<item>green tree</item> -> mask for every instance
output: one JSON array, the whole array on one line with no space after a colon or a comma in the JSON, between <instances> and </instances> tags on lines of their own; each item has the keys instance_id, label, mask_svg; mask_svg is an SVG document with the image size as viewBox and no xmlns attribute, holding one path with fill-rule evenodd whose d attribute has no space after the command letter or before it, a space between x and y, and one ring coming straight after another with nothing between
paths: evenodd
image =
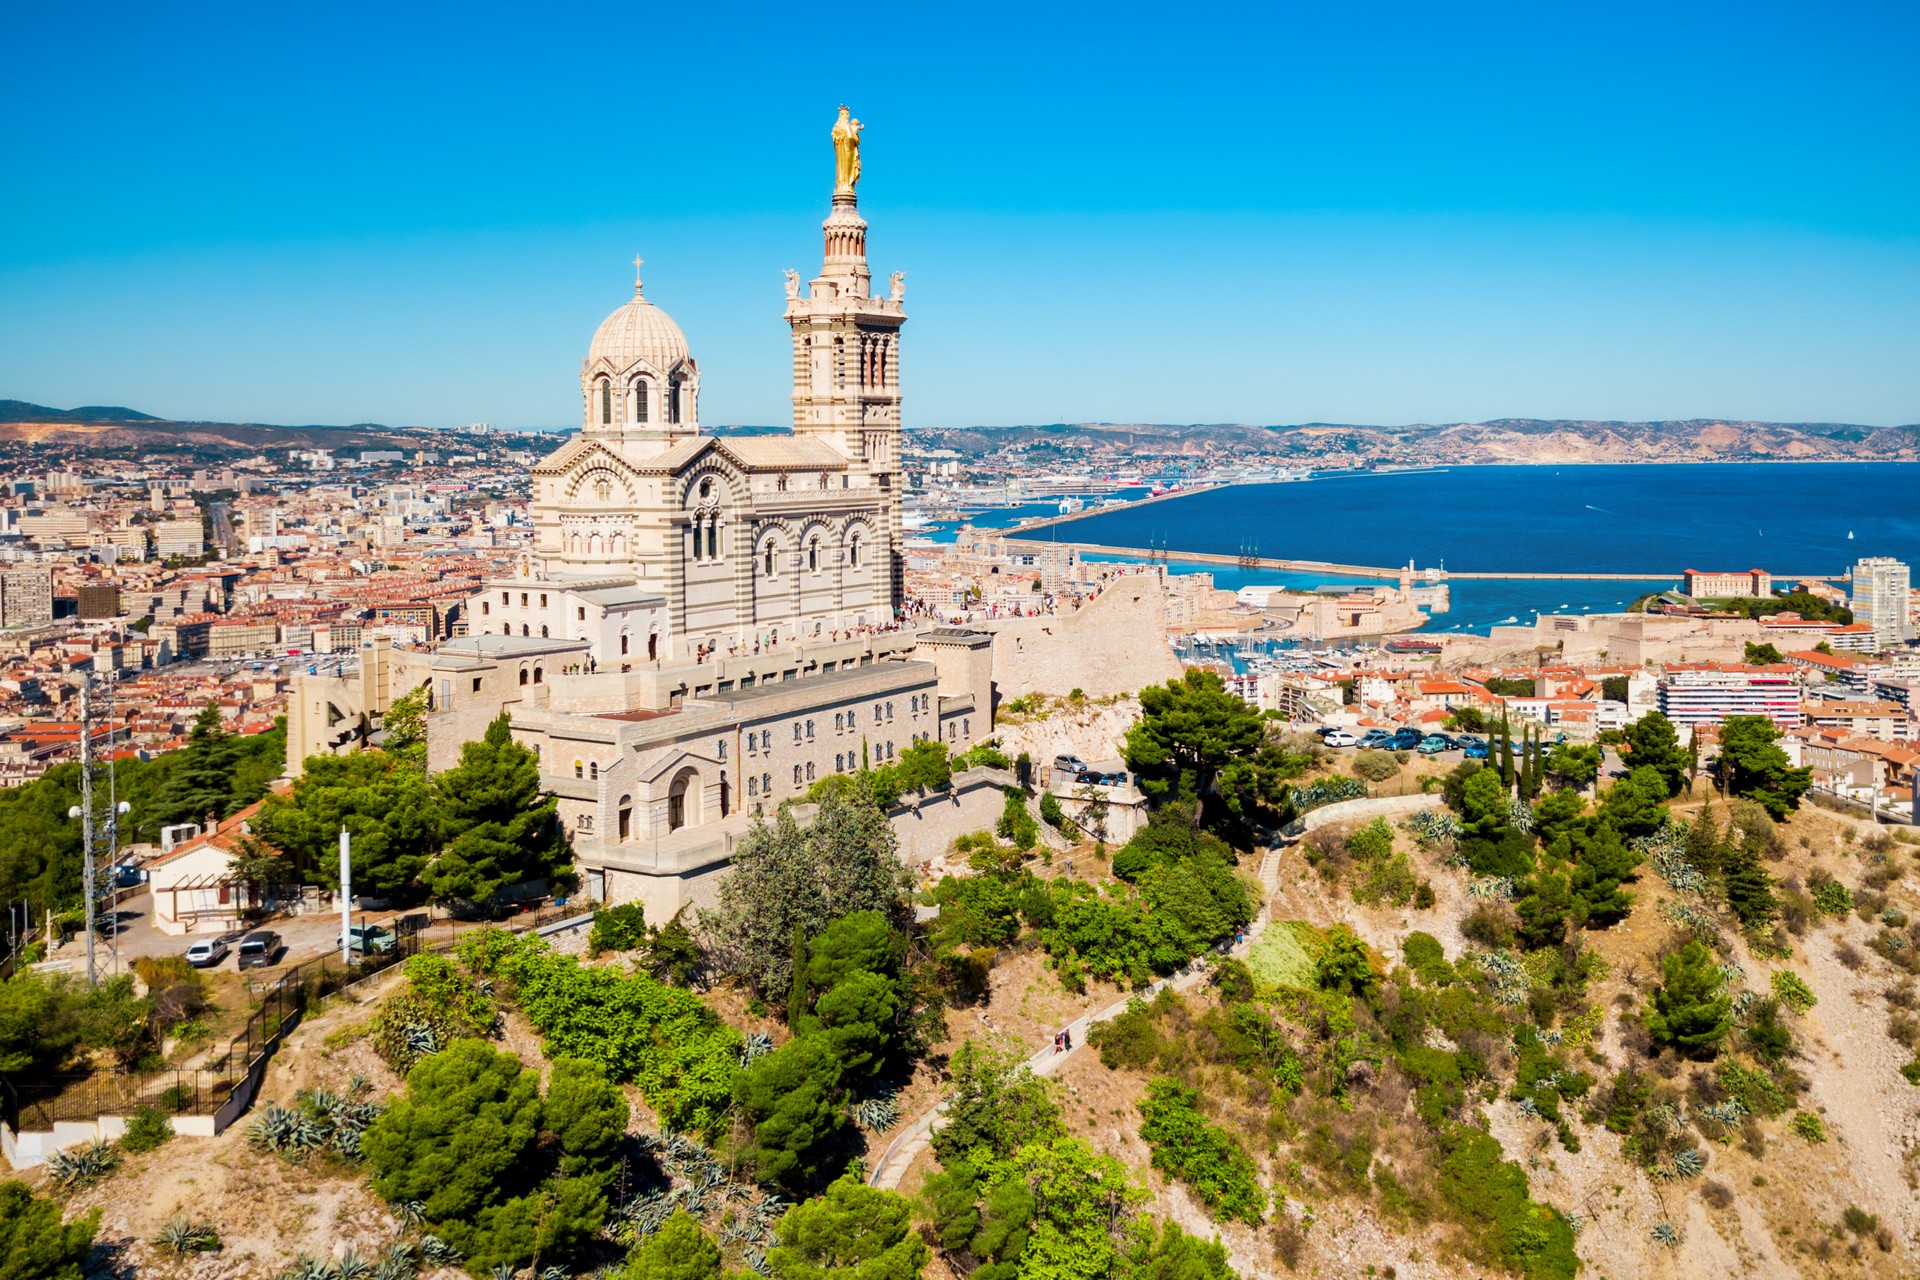
<instances>
[{"instance_id":1,"label":"green tree","mask_svg":"<svg viewBox=\"0 0 1920 1280\"><path fill-rule=\"evenodd\" d=\"M967 1040L954 1052L950 1064L951 1085L945 1123L932 1134L931 1143L938 1158L948 1166L982 1152L986 1158L1004 1159L1030 1143L1046 1140L1060 1129L1060 1113L1048 1080L1034 1075L1025 1065L1022 1055L976 1040Z\"/></svg>"},{"instance_id":2,"label":"green tree","mask_svg":"<svg viewBox=\"0 0 1920 1280\"><path fill-rule=\"evenodd\" d=\"M1686 1057L1713 1058L1732 1026L1731 1003L1723 978L1708 948L1695 938L1661 960L1661 981L1643 1018L1648 1031L1657 1043L1669 1045Z\"/></svg>"},{"instance_id":3,"label":"green tree","mask_svg":"<svg viewBox=\"0 0 1920 1280\"><path fill-rule=\"evenodd\" d=\"M353 885L382 895L401 894L416 883L427 866L435 840L434 807L427 778L420 768L380 750L310 757L290 793L267 798L253 827L262 840L286 853L305 880L338 888L338 835L343 824L351 835Z\"/></svg>"},{"instance_id":4,"label":"green tree","mask_svg":"<svg viewBox=\"0 0 1920 1280\"><path fill-rule=\"evenodd\" d=\"M1602 748L1593 744L1560 743L1555 745L1547 752L1543 763L1544 773L1563 787L1582 788L1590 785L1598 778L1602 760Z\"/></svg>"},{"instance_id":5,"label":"green tree","mask_svg":"<svg viewBox=\"0 0 1920 1280\"><path fill-rule=\"evenodd\" d=\"M1659 711L1650 711L1627 727L1626 734L1628 748L1627 763L1630 769L1652 768L1665 786L1665 798L1680 794L1688 763L1688 753L1680 744L1673 724Z\"/></svg>"},{"instance_id":6,"label":"green tree","mask_svg":"<svg viewBox=\"0 0 1920 1280\"><path fill-rule=\"evenodd\" d=\"M1766 642L1755 643L1750 641L1745 643L1744 654L1744 662L1749 665L1762 666L1779 664L1784 661L1782 654L1773 644Z\"/></svg>"},{"instance_id":7,"label":"green tree","mask_svg":"<svg viewBox=\"0 0 1920 1280\"><path fill-rule=\"evenodd\" d=\"M1811 787L1812 770L1792 767L1786 752L1777 744L1782 734L1770 718L1755 716L1729 716L1720 728L1721 766L1729 795L1747 798L1759 803L1774 820L1784 818L1798 808L1802 795Z\"/></svg>"},{"instance_id":8,"label":"green tree","mask_svg":"<svg viewBox=\"0 0 1920 1280\"><path fill-rule=\"evenodd\" d=\"M656 1231L646 1237L634 1250L619 1280L720 1280L722 1272L720 1248L684 1209L679 1209Z\"/></svg>"},{"instance_id":9,"label":"green tree","mask_svg":"<svg viewBox=\"0 0 1920 1280\"><path fill-rule=\"evenodd\" d=\"M1359 994L1373 986L1377 977L1365 944L1344 924L1328 929L1315 969L1316 982L1321 989Z\"/></svg>"},{"instance_id":10,"label":"green tree","mask_svg":"<svg viewBox=\"0 0 1920 1280\"><path fill-rule=\"evenodd\" d=\"M1561 872L1543 870L1529 880L1529 890L1514 904L1521 923L1520 934L1523 945L1528 949L1558 946L1565 939L1568 922L1574 911L1574 900L1569 888L1568 876Z\"/></svg>"},{"instance_id":11,"label":"green tree","mask_svg":"<svg viewBox=\"0 0 1920 1280\"><path fill-rule=\"evenodd\" d=\"M542 1119L538 1073L526 1071L511 1053L497 1053L479 1040L461 1039L419 1062L408 1074L406 1091L366 1130L362 1140L375 1192L390 1202L421 1201L427 1223L472 1223L484 1209L502 1204L527 1187Z\"/></svg>"},{"instance_id":12,"label":"green tree","mask_svg":"<svg viewBox=\"0 0 1920 1280\"><path fill-rule=\"evenodd\" d=\"M483 902L505 887L542 877L559 888L571 883L571 852L557 815L557 800L541 793L538 758L531 751L511 740L509 716L503 712L487 729L482 741L464 744L460 762L434 778L433 801L441 849L421 878L436 898Z\"/></svg>"},{"instance_id":13,"label":"green tree","mask_svg":"<svg viewBox=\"0 0 1920 1280\"><path fill-rule=\"evenodd\" d=\"M768 1251L767 1262L776 1280L916 1280L928 1260L927 1246L913 1229L911 1203L896 1192L866 1186L851 1175L831 1183L824 1193L796 1205L783 1216L775 1228L776 1245Z\"/></svg>"},{"instance_id":14,"label":"green tree","mask_svg":"<svg viewBox=\"0 0 1920 1280\"><path fill-rule=\"evenodd\" d=\"M1142 1223L1132 1236L1125 1255L1129 1280L1238 1280L1231 1268L1225 1246L1217 1240L1207 1240L1186 1234L1176 1222L1167 1221L1156 1234L1149 1223Z\"/></svg>"},{"instance_id":15,"label":"green tree","mask_svg":"<svg viewBox=\"0 0 1920 1280\"><path fill-rule=\"evenodd\" d=\"M426 718L429 708L428 687L424 684L392 700L382 719L382 747L390 754L424 769L426 748Z\"/></svg>"},{"instance_id":16,"label":"green tree","mask_svg":"<svg viewBox=\"0 0 1920 1280\"><path fill-rule=\"evenodd\" d=\"M857 778L852 791L824 796L812 825L803 830L784 809L769 823L757 819L734 853L732 873L721 883L718 908L700 917L707 943L727 971L744 977L763 998L778 998L792 982L792 938L797 927L805 937L816 937L834 921L853 912L877 911L898 929L911 922L907 873L897 854L897 840L886 816L863 795Z\"/></svg>"},{"instance_id":17,"label":"green tree","mask_svg":"<svg viewBox=\"0 0 1920 1280\"><path fill-rule=\"evenodd\" d=\"M1617 923L1631 910L1632 898L1621 886L1632 877L1643 857L1622 840L1609 819L1602 816L1578 851L1571 882L1572 891L1577 901L1576 914L1584 922L1600 926Z\"/></svg>"},{"instance_id":18,"label":"green tree","mask_svg":"<svg viewBox=\"0 0 1920 1280\"><path fill-rule=\"evenodd\" d=\"M824 1036L800 1035L758 1060L738 1077L734 1097L752 1121L752 1140L744 1154L762 1181L777 1182L793 1190L816 1185L836 1155L847 1124L841 1102L843 1065L835 1046Z\"/></svg>"},{"instance_id":19,"label":"green tree","mask_svg":"<svg viewBox=\"0 0 1920 1280\"><path fill-rule=\"evenodd\" d=\"M1607 701L1625 703L1629 701L1630 676L1622 675L1604 677L1601 682L1602 698Z\"/></svg>"},{"instance_id":20,"label":"green tree","mask_svg":"<svg viewBox=\"0 0 1920 1280\"><path fill-rule=\"evenodd\" d=\"M928 739L912 745L901 751L897 760L891 766L901 791L924 790L931 791L944 790L950 783L951 771L946 744L934 739Z\"/></svg>"},{"instance_id":21,"label":"green tree","mask_svg":"<svg viewBox=\"0 0 1920 1280\"><path fill-rule=\"evenodd\" d=\"M1219 673L1191 667L1181 677L1141 690L1141 718L1128 733L1124 747L1127 766L1136 773L1142 790L1158 801L1180 795L1203 802L1213 791L1217 774L1233 760L1253 757L1265 742L1266 730L1259 711L1227 690Z\"/></svg>"},{"instance_id":22,"label":"green tree","mask_svg":"<svg viewBox=\"0 0 1920 1280\"><path fill-rule=\"evenodd\" d=\"M1513 826L1509 792L1498 771L1493 769L1480 769L1467 774L1460 788L1459 812L1465 829L1458 843L1461 855L1471 869L1478 875L1524 875L1533 868L1533 839Z\"/></svg>"},{"instance_id":23,"label":"green tree","mask_svg":"<svg viewBox=\"0 0 1920 1280\"><path fill-rule=\"evenodd\" d=\"M601 1064L564 1058L554 1062L543 1109L543 1129L555 1135L561 1156L560 1171L567 1176L591 1175L610 1166L631 1114L625 1095L609 1080Z\"/></svg>"},{"instance_id":24,"label":"green tree","mask_svg":"<svg viewBox=\"0 0 1920 1280\"><path fill-rule=\"evenodd\" d=\"M225 731L219 705L209 702L200 712L167 778L152 801L162 826L180 822L205 822L210 814L216 819L224 818L236 808L232 784L233 749L231 736Z\"/></svg>"},{"instance_id":25,"label":"green tree","mask_svg":"<svg viewBox=\"0 0 1920 1280\"><path fill-rule=\"evenodd\" d=\"M1650 766L1638 765L1603 793L1596 817L1610 821L1625 839L1636 839L1651 835L1663 826L1670 813L1664 801L1671 793L1662 774Z\"/></svg>"},{"instance_id":26,"label":"green tree","mask_svg":"<svg viewBox=\"0 0 1920 1280\"><path fill-rule=\"evenodd\" d=\"M36 1197L26 1183L18 1181L0 1182L0 1280L81 1280L99 1227L101 1211L98 1207L70 1222L63 1222L60 1202Z\"/></svg>"},{"instance_id":27,"label":"green tree","mask_svg":"<svg viewBox=\"0 0 1920 1280\"><path fill-rule=\"evenodd\" d=\"M0 1074L12 1075L56 1069L80 1037L80 1027L73 997L65 978L52 978L30 969L0 983Z\"/></svg>"},{"instance_id":28,"label":"green tree","mask_svg":"<svg viewBox=\"0 0 1920 1280\"><path fill-rule=\"evenodd\" d=\"M1213 1215L1257 1226L1264 1217L1267 1195L1261 1186L1254 1162L1231 1132L1207 1121L1199 1110L1199 1092L1165 1077L1152 1080L1140 1105L1143 1122L1140 1135L1152 1149L1152 1166L1186 1183Z\"/></svg>"},{"instance_id":29,"label":"green tree","mask_svg":"<svg viewBox=\"0 0 1920 1280\"><path fill-rule=\"evenodd\" d=\"M1119 1160L1095 1152L1078 1138L1060 1136L1043 1143L1031 1143L1014 1154L1011 1171L1032 1193L1036 1207L1031 1239L1021 1259L1020 1276L1057 1280L1103 1280L1120 1272L1121 1250L1133 1215L1145 1198L1145 1192Z\"/></svg>"},{"instance_id":30,"label":"green tree","mask_svg":"<svg viewBox=\"0 0 1920 1280\"><path fill-rule=\"evenodd\" d=\"M1763 931L1779 914L1779 901L1774 891L1775 881L1762 860L1762 841L1757 835L1749 835L1739 840L1722 844L1721 883L1729 908L1749 932Z\"/></svg>"}]
</instances>

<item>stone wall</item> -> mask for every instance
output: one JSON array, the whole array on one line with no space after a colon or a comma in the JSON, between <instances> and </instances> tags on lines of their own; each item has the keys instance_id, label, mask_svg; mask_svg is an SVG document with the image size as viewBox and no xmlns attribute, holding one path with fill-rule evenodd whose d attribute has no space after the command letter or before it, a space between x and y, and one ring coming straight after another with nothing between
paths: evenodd
<instances>
[{"instance_id":1,"label":"stone wall","mask_svg":"<svg viewBox=\"0 0 1920 1280\"><path fill-rule=\"evenodd\" d=\"M1011 771L980 767L954 774L951 791L926 796L906 798L889 814L903 860L910 865L921 863L951 848L956 837L993 828L1005 807L1003 788L1018 783Z\"/></svg>"},{"instance_id":2,"label":"stone wall","mask_svg":"<svg viewBox=\"0 0 1920 1280\"><path fill-rule=\"evenodd\" d=\"M1035 691L1064 695L1079 687L1089 698L1126 694L1180 675L1181 667L1167 641L1164 626L1165 588L1156 576L1128 575L1111 584L1096 600L1072 614L1000 620L979 624L994 633L993 655L995 692L1001 701Z\"/></svg>"}]
</instances>

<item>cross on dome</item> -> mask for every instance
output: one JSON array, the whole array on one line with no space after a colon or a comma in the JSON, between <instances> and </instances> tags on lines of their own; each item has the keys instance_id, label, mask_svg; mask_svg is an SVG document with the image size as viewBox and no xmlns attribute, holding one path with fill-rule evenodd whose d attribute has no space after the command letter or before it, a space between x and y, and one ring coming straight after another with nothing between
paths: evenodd
<instances>
[{"instance_id":1,"label":"cross on dome","mask_svg":"<svg viewBox=\"0 0 1920 1280\"><path fill-rule=\"evenodd\" d=\"M642 285L641 270L644 260L641 256L636 255L633 260L633 264L635 268L635 297L641 296Z\"/></svg>"}]
</instances>

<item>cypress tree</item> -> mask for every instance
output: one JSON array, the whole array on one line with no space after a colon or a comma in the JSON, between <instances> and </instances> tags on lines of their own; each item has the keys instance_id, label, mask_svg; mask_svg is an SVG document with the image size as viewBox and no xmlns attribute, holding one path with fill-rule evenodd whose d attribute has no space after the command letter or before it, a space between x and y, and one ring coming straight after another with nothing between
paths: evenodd
<instances>
[{"instance_id":1,"label":"cypress tree","mask_svg":"<svg viewBox=\"0 0 1920 1280\"><path fill-rule=\"evenodd\" d=\"M787 1019L789 1028L797 1032L807 1011L809 989L807 978L808 950L803 926L795 924L792 931L792 976L788 998Z\"/></svg>"},{"instance_id":2,"label":"cypress tree","mask_svg":"<svg viewBox=\"0 0 1920 1280\"><path fill-rule=\"evenodd\" d=\"M1723 845L1723 887L1729 907L1749 931L1765 929L1778 914L1778 902L1774 892L1774 879L1762 862L1756 840L1748 839Z\"/></svg>"},{"instance_id":3,"label":"cypress tree","mask_svg":"<svg viewBox=\"0 0 1920 1280\"><path fill-rule=\"evenodd\" d=\"M1515 778L1513 748L1509 722L1503 717L1499 766L1502 785L1512 787Z\"/></svg>"}]
</instances>

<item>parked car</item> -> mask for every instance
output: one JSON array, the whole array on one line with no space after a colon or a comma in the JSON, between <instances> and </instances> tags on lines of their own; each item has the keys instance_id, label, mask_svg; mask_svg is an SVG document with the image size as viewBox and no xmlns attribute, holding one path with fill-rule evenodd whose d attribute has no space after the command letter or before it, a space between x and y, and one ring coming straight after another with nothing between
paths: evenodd
<instances>
[{"instance_id":1,"label":"parked car","mask_svg":"<svg viewBox=\"0 0 1920 1280\"><path fill-rule=\"evenodd\" d=\"M1419 730L1407 729L1395 733L1388 742L1387 748L1391 750L1415 750L1424 740L1426 735Z\"/></svg>"},{"instance_id":2,"label":"parked car","mask_svg":"<svg viewBox=\"0 0 1920 1280\"><path fill-rule=\"evenodd\" d=\"M396 937L391 930L375 925L350 925L340 939L351 951L363 954L386 954L391 952L396 944Z\"/></svg>"},{"instance_id":3,"label":"parked car","mask_svg":"<svg viewBox=\"0 0 1920 1280\"><path fill-rule=\"evenodd\" d=\"M1081 773L1087 770L1087 764L1076 755L1068 754L1062 754L1055 757L1053 761L1053 769L1056 774L1062 773L1077 777Z\"/></svg>"},{"instance_id":4,"label":"parked car","mask_svg":"<svg viewBox=\"0 0 1920 1280\"><path fill-rule=\"evenodd\" d=\"M1393 734L1386 730L1378 729L1370 729L1359 738L1359 745L1363 747L1372 747L1383 746L1392 739Z\"/></svg>"},{"instance_id":5,"label":"parked car","mask_svg":"<svg viewBox=\"0 0 1920 1280\"><path fill-rule=\"evenodd\" d=\"M1359 742L1352 734L1344 730L1335 730L1326 735L1324 742L1330 747L1350 747L1357 746Z\"/></svg>"},{"instance_id":6,"label":"parked car","mask_svg":"<svg viewBox=\"0 0 1920 1280\"><path fill-rule=\"evenodd\" d=\"M270 930L257 930L247 935L240 941L237 968L243 970L255 967L270 967L275 963L284 950L281 936Z\"/></svg>"},{"instance_id":7,"label":"parked car","mask_svg":"<svg viewBox=\"0 0 1920 1280\"><path fill-rule=\"evenodd\" d=\"M1489 748L1485 742L1474 741L1466 744L1462 749L1464 758L1471 760L1485 760L1489 758Z\"/></svg>"},{"instance_id":8,"label":"parked car","mask_svg":"<svg viewBox=\"0 0 1920 1280\"><path fill-rule=\"evenodd\" d=\"M186 961L194 968L208 968L216 966L222 962L230 952L230 948L224 939L215 938L198 941L190 946L185 954Z\"/></svg>"},{"instance_id":9,"label":"parked car","mask_svg":"<svg viewBox=\"0 0 1920 1280\"><path fill-rule=\"evenodd\" d=\"M1420 753L1426 755L1433 755L1454 749L1454 745L1451 740L1443 735L1436 735L1428 737L1421 742L1416 749Z\"/></svg>"}]
</instances>

